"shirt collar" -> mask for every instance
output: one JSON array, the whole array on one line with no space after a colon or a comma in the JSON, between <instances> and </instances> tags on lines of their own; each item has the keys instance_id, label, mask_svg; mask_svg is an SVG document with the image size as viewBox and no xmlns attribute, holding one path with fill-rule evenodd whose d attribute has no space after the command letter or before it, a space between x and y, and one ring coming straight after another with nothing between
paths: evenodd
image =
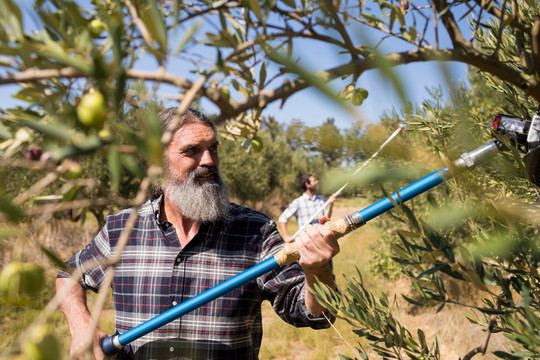
<instances>
[{"instance_id":1,"label":"shirt collar","mask_svg":"<svg viewBox=\"0 0 540 360\"><path fill-rule=\"evenodd\" d=\"M314 195L312 199L304 192L302 195L302 198L303 196L306 200L311 201L312 201L316 200L317 196L318 195Z\"/></svg>"},{"instance_id":2,"label":"shirt collar","mask_svg":"<svg viewBox=\"0 0 540 360\"><path fill-rule=\"evenodd\" d=\"M163 195L162 193L159 197L152 200L151 201L152 206L155 219L157 224L161 227L167 227L170 223L166 220L161 221L160 219L161 215L161 206L163 199Z\"/></svg>"}]
</instances>

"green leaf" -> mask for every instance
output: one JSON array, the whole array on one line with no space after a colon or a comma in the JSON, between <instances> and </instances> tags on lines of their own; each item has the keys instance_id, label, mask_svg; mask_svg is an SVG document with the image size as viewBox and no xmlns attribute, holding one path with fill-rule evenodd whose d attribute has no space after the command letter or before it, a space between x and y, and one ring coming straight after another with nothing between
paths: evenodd
<instances>
[{"instance_id":1,"label":"green leaf","mask_svg":"<svg viewBox=\"0 0 540 360\"><path fill-rule=\"evenodd\" d=\"M55 266L55 267L63 270L67 270L68 268L64 262L60 259L58 255L57 255L51 250L42 245L39 245L40 249Z\"/></svg>"},{"instance_id":2,"label":"green leaf","mask_svg":"<svg viewBox=\"0 0 540 360\"><path fill-rule=\"evenodd\" d=\"M424 306L425 304L422 303L406 296L402 294L400 295L408 302L414 305L420 306Z\"/></svg>"},{"instance_id":3,"label":"green leaf","mask_svg":"<svg viewBox=\"0 0 540 360\"><path fill-rule=\"evenodd\" d=\"M13 138L13 135L11 131L0 122L0 137L4 139L9 139Z\"/></svg>"},{"instance_id":4,"label":"green leaf","mask_svg":"<svg viewBox=\"0 0 540 360\"><path fill-rule=\"evenodd\" d=\"M228 0L219 0L217 1L213 1L212 4L212 8L216 8L221 7L221 6L226 4Z\"/></svg>"},{"instance_id":5,"label":"green leaf","mask_svg":"<svg viewBox=\"0 0 540 360\"><path fill-rule=\"evenodd\" d=\"M420 345L421 346L423 350L427 350L428 348L426 341L425 335L423 331L420 329L418 329L417 334L418 334L418 338Z\"/></svg>"},{"instance_id":6,"label":"green leaf","mask_svg":"<svg viewBox=\"0 0 540 360\"><path fill-rule=\"evenodd\" d=\"M141 167L140 163L131 156L132 155L126 154L121 154L120 159L121 157L121 163L126 170L128 171L132 174L140 178L144 177L146 175L145 170Z\"/></svg>"},{"instance_id":7,"label":"green leaf","mask_svg":"<svg viewBox=\"0 0 540 360\"><path fill-rule=\"evenodd\" d=\"M260 6L260 4L258 0L246 0L248 1L244 1L249 9L253 11L257 18L264 24L265 22L263 18L262 10Z\"/></svg>"},{"instance_id":8,"label":"green leaf","mask_svg":"<svg viewBox=\"0 0 540 360\"><path fill-rule=\"evenodd\" d=\"M11 222L17 223L23 220L24 218L24 213L8 199L5 195L0 193L0 212L4 213Z\"/></svg>"},{"instance_id":9,"label":"green leaf","mask_svg":"<svg viewBox=\"0 0 540 360\"><path fill-rule=\"evenodd\" d=\"M293 0L283 0L282 2L286 5L294 9L296 8L295 1Z\"/></svg>"},{"instance_id":10,"label":"green leaf","mask_svg":"<svg viewBox=\"0 0 540 360\"><path fill-rule=\"evenodd\" d=\"M485 285L482 281L481 279L476 272L471 270L467 270L466 273L466 274L473 284L479 289L484 291L488 291L487 287Z\"/></svg>"},{"instance_id":11,"label":"green leaf","mask_svg":"<svg viewBox=\"0 0 540 360\"><path fill-rule=\"evenodd\" d=\"M501 25L501 28L505 28L506 26L510 25L514 18L513 17L513 16L506 13L504 13L504 19Z\"/></svg>"},{"instance_id":12,"label":"green leaf","mask_svg":"<svg viewBox=\"0 0 540 360\"><path fill-rule=\"evenodd\" d=\"M23 22L21 10L19 8L12 0L2 0L0 3L0 23L1 23L10 28L13 33L18 40L23 40L24 33L23 32Z\"/></svg>"},{"instance_id":13,"label":"green leaf","mask_svg":"<svg viewBox=\"0 0 540 360\"><path fill-rule=\"evenodd\" d=\"M259 82L260 88L263 88L265 83L267 74L266 69L266 64L267 63L263 62L259 73Z\"/></svg>"},{"instance_id":14,"label":"green leaf","mask_svg":"<svg viewBox=\"0 0 540 360\"><path fill-rule=\"evenodd\" d=\"M425 271L418 275L415 279L417 280L435 273L445 266L448 266L445 264L440 264L440 265L433 267Z\"/></svg>"},{"instance_id":15,"label":"green leaf","mask_svg":"<svg viewBox=\"0 0 540 360\"><path fill-rule=\"evenodd\" d=\"M513 356L513 355L503 351L496 351L492 353L500 358L508 360L520 360L521 358L522 357Z\"/></svg>"},{"instance_id":16,"label":"green leaf","mask_svg":"<svg viewBox=\"0 0 540 360\"><path fill-rule=\"evenodd\" d=\"M398 198L399 198L399 202L401 205L400 207L407 217L410 222L417 231L421 232L421 228L416 217L409 207L401 203L404 201L399 197L399 192L397 192Z\"/></svg>"},{"instance_id":17,"label":"green leaf","mask_svg":"<svg viewBox=\"0 0 540 360\"><path fill-rule=\"evenodd\" d=\"M373 25L379 26L382 24L382 20L377 17L377 16L367 13L363 13L361 14L366 20L366 21Z\"/></svg>"},{"instance_id":18,"label":"green leaf","mask_svg":"<svg viewBox=\"0 0 540 360\"><path fill-rule=\"evenodd\" d=\"M65 158L71 158L80 155L89 153L97 150L103 147L106 144L97 135L93 135L88 137L76 145L70 145L51 151L52 159L56 161L59 161Z\"/></svg>"},{"instance_id":19,"label":"green leaf","mask_svg":"<svg viewBox=\"0 0 540 360\"><path fill-rule=\"evenodd\" d=\"M92 74L93 70L93 63L88 59L74 52L68 53L64 47L50 38L45 32L40 32L45 36L42 36L43 43L27 43L27 47L35 52L39 56L45 59L52 59L61 64L75 68L83 74L88 75Z\"/></svg>"},{"instance_id":20,"label":"green leaf","mask_svg":"<svg viewBox=\"0 0 540 360\"><path fill-rule=\"evenodd\" d=\"M189 42L191 40L194 38L198 30L201 26L202 25L202 21L197 21L194 25L187 28L185 32L183 32L183 36L174 52L171 54L174 56L179 54Z\"/></svg>"},{"instance_id":21,"label":"green leaf","mask_svg":"<svg viewBox=\"0 0 540 360\"><path fill-rule=\"evenodd\" d=\"M120 154L117 146L113 145L110 149L108 159L108 165L111 178L111 187L113 191L117 191L119 187L121 175L121 167Z\"/></svg>"},{"instance_id":22,"label":"green leaf","mask_svg":"<svg viewBox=\"0 0 540 360\"><path fill-rule=\"evenodd\" d=\"M63 193L62 198L63 201L70 201L74 200L80 189L81 189L80 186L72 186Z\"/></svg>"},{"instance_id":23,"label":"green leaf","mask_svg":"<svg viewBox=\"0 0 540 360\"><path fill-rule=\"evenodd\" d=\"M164 16L162 12L159 8L157 4L156 0L148 0L145 6L141 7L141 17L145 24L152 37L158 44L162 52L165 52L167 49L167 30ZM159 58L158 61L161 62Z\"/></svg>"}]
</instances>

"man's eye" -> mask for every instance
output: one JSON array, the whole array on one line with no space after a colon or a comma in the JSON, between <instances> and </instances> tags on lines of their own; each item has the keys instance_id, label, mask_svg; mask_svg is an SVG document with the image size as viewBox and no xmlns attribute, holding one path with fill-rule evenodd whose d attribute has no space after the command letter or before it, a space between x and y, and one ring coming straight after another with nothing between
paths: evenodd
<instances>
[{"instance_id":1,"label":"man's eye","mask_svg":"<svg viewBox=\"0 0 540 360\"><path fill-rule=\"evenodd\" d=\"M191 155L197 152L196 148L188 148L183 151L183 154L187 155Z\"/></svg>"},{"instance_id":2,"label":"man's eye","mask_svg":"<svg viewBox=\"0 0 540 360\"><path fill-rule=\"evenodd\" d=\"M214 145L210 147L209 146L209 151L213 152L217 152L218 148L218 145Z\"/></svg>"}]
</instances>

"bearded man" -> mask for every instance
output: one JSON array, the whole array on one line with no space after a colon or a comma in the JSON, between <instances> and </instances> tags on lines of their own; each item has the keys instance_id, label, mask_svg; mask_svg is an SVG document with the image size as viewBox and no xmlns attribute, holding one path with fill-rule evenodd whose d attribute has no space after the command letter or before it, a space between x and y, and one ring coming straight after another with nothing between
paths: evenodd
<instances>
[{"instance_id":1,"label":"bearded man","mask_svg":"<svg viewBox=\"0 0 540 360\"><path fill-rule=\"evenodd\" d=\"M283 247L283 241L274 222L261 213L229 202L228 190L219 173L218 142L213 124L200 111L188 110L178 123L176 109L170 108L159 113L164 129L173 131L173 137L164 154L165 172L158 195L147 202L138 210L138 218L115 270L112 284L116 331L123 333L271 257ZM331 286L335 286L329 264L330 259L338 253L339 247L332 232L325 226L309 227L295 239L301 258L298 262L273 271L171 322L124 347L118 357L122 359L257 359L262 337L261 302L267 299L281 319L295 326L309 326L316 329L329 327L328 315L308 289L317 279ZM77 352L89 335L91 316L86 306L86 290L98 291L109 271L105 266L85 266L88 261L101 263L115 253L119 238L133 209L127 209L107 218L107 223L91 243L68 260L68 266L81 273L81 280L75 283L66 272L60 271L57 277L57 293L68 286L67 295L59 299L72 335L71 355ZM99 329L94 334L93 354L98 359L105 358L100 346L101 339L110 335Z\"/></svg>"}]
</instances>

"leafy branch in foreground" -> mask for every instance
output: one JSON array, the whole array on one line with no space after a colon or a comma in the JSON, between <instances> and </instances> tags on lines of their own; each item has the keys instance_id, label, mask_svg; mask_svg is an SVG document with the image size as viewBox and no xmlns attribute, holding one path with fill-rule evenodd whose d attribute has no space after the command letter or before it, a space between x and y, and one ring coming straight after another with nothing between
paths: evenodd
<instances>
[{"instance_id":1,"label":"leafy branch in foreground","mask_svg":"<svg viewBox=\"0 0 540 360\"><path fill-rule=\"evenodd\" d=\"M357 268L357 277L344 276L347 285L345 293L341 294L330 288L318 283L313 290L319 301L337 317L346 321L354 327L353 333L370 342L370 348L377 354L385 358L402 359L407 357L415 359L440 359L440 349L438 337L429 347L423 331L418 329L416 337L396 319L399 312L399 308L395 298L391 303L384 292L380 297L374 296L364 285L361 273ZM367 359L368 357L364 349L356 349L362 358ZM342 354L341 358L345 358Z\"/></svg>"}]
</instances>

